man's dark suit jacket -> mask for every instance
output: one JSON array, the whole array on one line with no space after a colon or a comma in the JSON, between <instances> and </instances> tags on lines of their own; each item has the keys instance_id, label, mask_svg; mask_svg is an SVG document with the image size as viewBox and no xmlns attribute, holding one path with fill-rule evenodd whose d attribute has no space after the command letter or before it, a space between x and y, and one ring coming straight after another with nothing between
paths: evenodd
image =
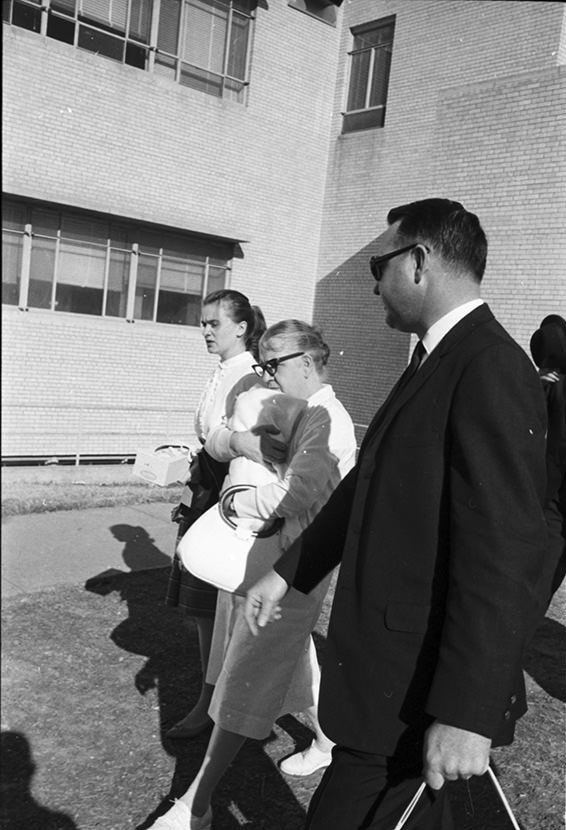
<instances>
[{"instance_id":1,"label":"man's dark suit jacket","mask_svg":"<svg viewBox=\"0 0 566 830\"><path fill-rule=\"evenodd\" d=\"M521 659L525 643L544 604L545 589L540 578L546 533L542 508L545 486L545 406L538 376L525 353L499 325L486 305L479 306L450 330L401 392L395 388L368 428L357 463L310 526L274 566L280 575L304 593L341 562L324 654L319 713L322 728L334 742L356 750L391 756L420 736L432 719L490 737L497 744L511 741L514 721L526 711Z\"/></svg>"}]
</instances>

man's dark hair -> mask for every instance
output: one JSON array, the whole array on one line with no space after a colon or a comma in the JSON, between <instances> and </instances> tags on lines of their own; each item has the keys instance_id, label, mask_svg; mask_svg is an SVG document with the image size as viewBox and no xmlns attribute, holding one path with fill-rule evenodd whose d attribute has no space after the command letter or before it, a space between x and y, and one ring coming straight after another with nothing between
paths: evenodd
<instances>
[{"instance_id":1,"label":"man's dark hair","mask_svg":"<svg viewBox=\"0 0 566 830\"><path fill-rule=\"evenodd\" d=\"M417 241L427 244L445 260L453 265L457 270L472 274L478 282L482 279L485 269L487 253L487 239L477 216L467 211L460 203L445 199L431 198L396 207L389 211L387 221L391 225L400 220L398 237L408 242Z\"/></svg>"}]
</instances>

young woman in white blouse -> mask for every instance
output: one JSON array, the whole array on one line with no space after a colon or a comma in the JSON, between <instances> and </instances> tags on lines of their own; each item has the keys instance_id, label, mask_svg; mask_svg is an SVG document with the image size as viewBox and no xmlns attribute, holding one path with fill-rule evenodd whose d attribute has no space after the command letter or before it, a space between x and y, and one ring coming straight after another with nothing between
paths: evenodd
<instances>
[{"instance_id":1,"label":"young woman in white blouse","mask_svg":"<svg viewBox=\"0 0 566 830\"><path fill-rule=\"evenodd\" d=\"M246 296L234 290L225 289L211 293L204 299L201 317L201 328L208 353L219 357L219 362L203 391L195 415L195 432L203 447L210 432L224 422L234 386L240 389L254 385L258 381L251 368L257 358L257 344L265 329L265 320L259 308L250 304ZM197 625L203 678L199 698L189 713L166 733L168 738L190 738L213 725L207 713L213 689L205 680L213 628L217 594L216 589L189 573L182 565L176 553L172 564L165 604L180 607ZM227 469L210 459L201 448L199 463L193 463L189 482L183 492L181 503L173 513L173 520L179 523L178 538L182 536L199 514L197 505L206 487L196 481L203 470L210 471L219 489Z\"/></svg>"}]
</instances>

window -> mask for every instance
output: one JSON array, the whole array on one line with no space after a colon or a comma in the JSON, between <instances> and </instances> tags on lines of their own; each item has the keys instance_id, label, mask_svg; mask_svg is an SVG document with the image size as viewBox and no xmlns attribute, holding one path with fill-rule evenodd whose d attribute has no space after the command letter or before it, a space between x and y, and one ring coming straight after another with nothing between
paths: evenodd
<instances>
[{"instance_id":1,"label":"window","mask_svg":"<svg viewBox=\"0 0 566 830\"><path fill-rule=\"evenodd\" d=\"M112 220L96 215L5 199L2 211L3 303L22 307L186 325L199 325L202 298L209 292L226 287L234 243L157 230L147 226Z\"/></svg>"},{"instance_id":2,"label":"window","mask_svg":"<svg viewBox=\"0 0 566 830\"><path fill-rule=\"evenodd\" d=\"M352 29L353 41L353 48L350 53L350 78L346 111L343 120L343 133L384 126L388 86L395 24L393 17L387 19Z\"/></svg>"},{"instance_id":3,"label":"window","mask_svg":"<svg viewBox=\"0 0 566 830\"><path fill-rule=\"evenodd\" d=\"M248 60L251 38L252 13L258 0L42 0L3 0L3 19L13 25L25 28L143 70L166 76L176 82L215 96L243 102L248 80Z\"/></svg>"}]
</instances>

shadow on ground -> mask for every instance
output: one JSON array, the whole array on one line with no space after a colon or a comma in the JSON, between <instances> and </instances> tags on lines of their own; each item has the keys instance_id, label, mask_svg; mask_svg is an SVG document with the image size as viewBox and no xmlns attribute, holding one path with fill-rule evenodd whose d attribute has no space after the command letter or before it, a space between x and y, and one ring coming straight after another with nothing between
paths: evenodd
<instances>
[{"instance_id":1,"label":"shadow on ground","mask_svg":"<svg viewBox=\"0 0 566 830\"><path fill-rule=\"evenodd\" d=\"M164 736L167 729L184 715L198 697L201 679L198 657L196 633L177 610L164 607L162 602L168 575L168 570L153 571L151 581L146 573L102 574L87 583L86 588L101 593L117 591L128 606L128 616L110 634L112 640L121 648L132 653L144 655L147 659L134 678L136 688L141 695L154 688L158 695L162 745L165 752L176 759L170 790L141 823L136 826L136 830L145 830L187 789L198 769L208 741L208 734L186 741L171 741ZM264 742L248 741L222 781L214 798L214 830L235 830L244 825L251 830L300 830L303 826L308 804L323 772L306 779L284 779L274 762L309 744L313 734L304 724L290 714L278 720L278 729ZM511 824L488 776L465 782L453 782L449 787L458 830L508 830ZM320 660L324 651L328 607L323 615L323 630L313 633ZM169 639L167 647L155 632L156 618L160 619L161 633ZM171 621L164 625L164 614L175 619L175 632L170 631ZM281 731L286 734L286 752L281 749ZM272 748L274 758L268 757Z\"/></svg>"},{"instance_id":2,"label":"shadow on ground","mask_svg":"<svg viewBox=\"0 0 566 830\"><path fill-rule=\"evenodd\" d=\"M108 570L88 580L84 588L103 597L115 593L127 606L127 616L108 634L115 645L127 652L145 657L145 661L132 679L135 688L142 697L150 692L156 695L159 713L160 737L163 751L176 760L169 791L161 800L156 789L155 808L136 826L136 830L145 830L171 805L171 801L185 791L199 768L208 740L208 734L184 741L166 739L165 734L170 726L183 717L197 699L200 689L201 677L196 630L179 610L165 606L163 602L168 576L168 568L146 572L125 573L115 570ZM314 776L305 784L298 786L303 798L297 798L280 773L269 754L272 748L278 761L283 755L273 745L281 739L273 732L266 741L248 741L228 771L216 793L214 801L214 830L234 830L244 825L251 830L274 830L273 817L277 816L279 830L299 830L304 823L305 807L314 788ZM310 731L292 716L282 719L283 728L292 744L286 754L293 751L295 741L302 747L307 745L311 736Z\"/></svg>"},{"instance_id":3,"label":"shadow on ground","mask_svg":"<svg viewBox=\"0 0 566 830\"><path fill-rule=\"evenodd\" d=\"M69 816L42 806L34 798L31 792L32 779L36 769L29 743L25 736L18 732L4 731L0 737L0 757L2 805L0 809L0 825L3 830L51 830L77 830L77 826Z\"/></svg>"},{"instance_id":4,"label":"shadow on ground","mask_svg":"<svg viewBox=\"0 0 566 830\"><path fill-rule=\"evenodd\" d=\"M163 604L168 577L162 554L143 528L121 525L110 529L124 544L124 566L133 571L113 569L91 576L85 586L65 585L8 599L3 608L3 781L2 830L86 830L92 826L112 830L145 830L190 783L203 758L208 736L176 742L165 739L166 730L186 713L198 696L201 679L196 630L178 611ZM222 781L214 798L214 830L302 830L309 800L323 775L321 771L306 779L286 779L278 772L278 761L309 743L312 735L299 716L287 715L279 720L265 742L248 741ZM514 808L524 793L523 811L541 817L537 827L555 830L553 794L556 776L551 775L559 751L544 731L548 709L558 701L534 696L534 706L523 727L530 740L519 741L516 773L504 755L501 764L515 790L505 789ZM450 786L458 830L508 830L511 825L487 777ZM538 630L527 655L526 669L553 698L563 699L564 627L548 617ZM319 655L323 652L332 595L330 591L314 635ZM535 768L525 754L539 745ZM135 570L148 562L159 567L149 570Z\"/></svg>"},{"instance_id":5,"label":"shadow on ground","mask_svg":"<svg viewBox=\"0 0 566 830\"><path fill-rule=\"evenodd\" d=\"M537 630L525 655L524 669L546 693L559 701L566 702L566 627L557 621L547 616Z\"/></svg>"}]
</instances>

